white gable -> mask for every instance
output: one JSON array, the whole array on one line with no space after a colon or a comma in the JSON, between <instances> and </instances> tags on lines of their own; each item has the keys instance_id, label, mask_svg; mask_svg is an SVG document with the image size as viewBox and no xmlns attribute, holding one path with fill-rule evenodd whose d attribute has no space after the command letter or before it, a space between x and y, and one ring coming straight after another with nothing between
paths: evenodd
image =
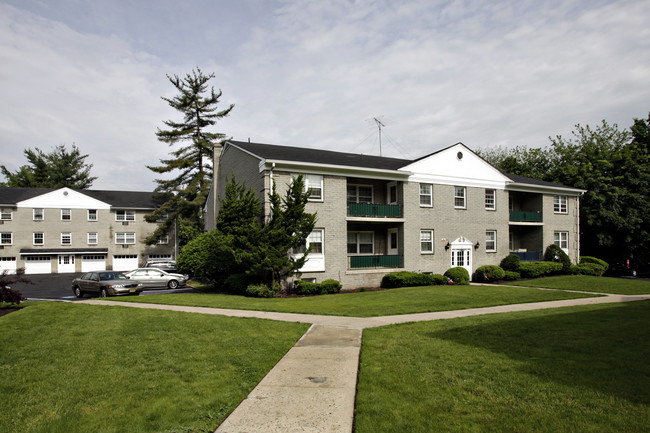
<instances>
[{"instance_id":1,"label":"white gable","mask_svg":"<svg viewBox=\"0 0 650 433\"><path fill-rule=\"evenodd\" d=\"M408 180L412 182L417 182L477 187L485 187L499 189L505 189L506 182L512 181L495 168L479 157L462 143L459 143L408 165L400 169L414 173Z\"/></svg>"},{"instance_id":2,"label":"white gable","mask_svg":"<svg viewBox=\"0 0 650 433\"><path fill-rule=\"evenodd\" d=\"M66 187L31 198L17 203L17 208L52 208L75 209L110 209L111 205Z\"/></svg>"}]
</instances>

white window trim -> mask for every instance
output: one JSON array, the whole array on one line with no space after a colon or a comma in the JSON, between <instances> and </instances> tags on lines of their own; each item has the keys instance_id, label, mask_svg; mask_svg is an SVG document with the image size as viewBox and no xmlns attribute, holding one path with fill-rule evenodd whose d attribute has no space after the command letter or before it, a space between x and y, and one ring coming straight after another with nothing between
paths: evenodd
<instances>
[{"instance_id":1,"label":"white window trim","mask_svg":"<svg viewBox=\"0 0 650 433\"><path fill-rule=\"evenodd\" d=\"M169 234L162 236L157 240L157 244L160 245L165 245L169 244Z\"/></svg>"},{"instance_id":2,"label":"white window trim","mask_svg":"<svg viewBox=\"0 0 650 433\"><path fill-rule=\"evenodd\" d=\"M98 211L95 209L88 209L87 214L87 221L92 222L97 222L98 220ZM91 217L91 211L94 211L94 219L92 218Z\"/></svg>"},{"instance_id":3,"label":"white window trim","mask_svg":"<svg viewBox=\"0 0 650 433\"><path fill-rule=\"evenodd\" d=\"M388 204L397 204L399 199L398 194L397 182L391 182L387 184L387 197L386 199ZM391 200L391 189L395 187L395 201Z\"/></svg>"},{"instance_id":4,"label":"white window trim","mask_svg":"<svg viewBox=\"0 0 650 433\"><path fill-rule=\"evenodd\" d=\"M72 219L72 214L71 209L61 209L61 221L71 221ZM66 215L69 217L67 219L63 216Z\"/></svg>"},{"instance_id":5,"label":"white window trim","mask_svg":"<svg viewBox=\"0 0 650 433\"><path fill-rule=\"evenodd\" d=\"M115 221L122 222L132 222L136 221L136 214L135 210L129 209L117 209L115 212ZM123 213L123 218L119 217L120 213ZM128 219L130 215L132 215L132 219Z\"/></svg>"},{"instance_id":6,"label":"white window trim","mask_svg":"<svg viewBox=\"0 0 650 433\"><path fill-rule=\"evenodd\" d=\"M496 190L494 189L485 189L485 209L488 210L492 211L496 211ZM492 201L491 206L488 202L488 191L492 191Z\"/></svg>"},{"instance_id":7,"label":"white window trim","mask_svg":"<svg viewBox=\"0 0 650 433\"><path fill-rule=\"evenodd\" d=\"M467 188L465 187L455 186L454 189L454 208L457 209L467 209ZM457 191L458 189L462 189L463 193L462 200L463 198L463 205L459 207L456 203L456 199L461 198L461 196L457 195Z\"/></svg>"},{"instance_id":8,"label":"white window trim","mask_svg":"<svg viewBox=\"0 0 650 433\"><path fill-rule=\"evenodd\" d=\"M375 235L374 231L348 231L348 238L351 233L355 234L356 242L356 253L352 253L348 252L347 255L350 256L358 256L375 255L374 245L375 247ZM361 244L359 241L359 236L357 235L362 234L370 233L372 240L371 242L372 246L372 252L368 253L361 253L359 248ZM346 249L349 243L349 239L347 244L346 242Z\"/></svg>"},{"instance_id":9,"label":"white window trim","mask_svg":"<svg viewBox=\"0 0 650 433\"><path fill-rule=\"evenodd\" d=\"M419 185L419 203L420 207L433 207L433 184L421 183ZM427 194L423 194L422 191L422 186L428 186L429 188L429 193ZM422 202L423 197L429 197L430 204L424 203Z\"/></svg>"},{"instance_id":10,"label":"white window trim","mask_svg":"<svg viewBox=\"0 0 650 433\"><path fill-rule=\"evenodd\" d=\"M423 254L434 254L434 230L432 229L421 229L420 232L420 253ZM423 250L422 246L423 240L423 236L422 238L423 233L429 233L430 235L431 250Z\"/></svg>"},{"instance_id":11,"label":"white window trim","mask_svg":"<svg viewBox=\"0 0 650 433\"><path fill-rule=\"evenodd\" d=\"M44 221L44 209L42 208L34 208L33 211L33 221ZM40 218L37 218L37 211L40 211Z\"/></svg>"},{"instance_id":12,"label":"white window trim","mask_svg":"<svg viewBox=\"0 0 650 433\"><path fill-rule=\"evenodd\" d=\"M566 195L555 195L554 198L554 213L557 214L568 214L568 196Z\"/></svg>"},{"instance_id":13,"label":"white window trim","mask_svg":"<svg viewBox=\"0 0 650 433\"><path fill-rule=\"evenodd\" d=\"M11 232L4 232L0 233L0 245L13 245L13 233ZM2 240L2 235L9 235L9 239L10 238L8 243L3 241Z\"/></svg>"},{"instance_id":14,"label":"white window trim","mask_svg":"<svg viewBox=\"0 0 650 433\"><path fill-rule=\"evenodd\" d=\"M4 221L8 221L13 220L13 212L11 208L0 208L0 220ZM5 217L8 215L8 218Z\"/></svg>"},{"instance_id":15,"label":"white window trim","mask_svg":"<svg viewBox=\"0 0 650 433\"><path fill-rule=\"evenodd\" d=\"M568 253L569 247L569 232L567 231L554 231L554 244L558 246L564 251ZM563 243L566 243L566 246L562 246Z\"/></svg>"},{"instance_id":16,"label":"white window trim","mask_svg":"<svg viewBox=\"0 0 650 433\"><path fill-rule=\"evenodd\" d=\"M495 230L486 230L486 234L485 249L486 252L497 252L497 231ZM494 236L493 240L488 239L488 233L493 233ZM493 242L493 248L488 248L489 242Z\"/></svg>"},{"instance_id":17,"label":"white window trim","mask_svg":"<svg viewBox=\"0 0 650 433\"><path fill-rule=\"evenodd\" d=\"M348 184L346 188L346 201L347 199L349 203L350 202L347 198L347 188L352 187L354 187L356 191L355 199L356 201L350 203L360 203L359 200L359 187L363 187L370 188L371 192L371 195L369 204L375 203L374 198L374 187L373 185L365 184Z\"/></svg>"},{"instance_id":18,"label":"white window trim","mask_svg":"<svg viewBox=\"0 0 650 433\"><path fill-rule=\"evenodd\" d=\"M70 232L61 232L61 245L72 245L72 233ZM68 237L69 238L69 242L68 243L64 243L64 237Z\"/></svg>"},{"instance_id":19,"label":"white window trim","mask_svg":"<svg viewBox=\"0 0 650 433\"><path fill-rule=\"evenodd\" d=\"M98 243L98 233L96 232L88 232L87 235L87 244L90 245L97 245ZM91 241L91 235L94 235L94 242Z\"/></svg>"},{"instance_id":20,"label":"white window trim","mask_svg":"<svg viewBox=\"0 0 650 433\"><path fill-rule=\"evenodd\" d=\"M136 242L136 236L135 232L116 232L115 235L115 244L120 245L124 244L131 245L135 244ZM122 237L124 238L124 242L118 242L118 236ZM129 241L131 237L126 235L132 235L132 242Z\"/></svg>"},{"instance_id":21,"label":"white window trim","mask_svg":"<svg viewBox=\"0 0 650 433\"><path fill-rule=\"evenodd\" d=\"M40 246L45 245L45 236L44 232L34 232L32 238L34 247L35 246ZM41 243L37 243L36 240L36 235L38 234L42 235L42 241Z\"/></svg>"}]
</instances>

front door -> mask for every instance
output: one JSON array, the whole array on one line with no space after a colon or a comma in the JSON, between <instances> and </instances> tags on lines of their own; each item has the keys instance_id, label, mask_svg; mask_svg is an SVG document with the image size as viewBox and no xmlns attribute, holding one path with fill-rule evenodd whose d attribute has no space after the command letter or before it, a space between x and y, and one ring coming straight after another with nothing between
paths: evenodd
<instances>
[{"instance_id":1,"label":"front door","mask_svg":"<svg viewBox=\"0 0 650 433\"><path fill-rule=\"evenodd\" d=\"M461 267L465 268L468 272L470 276L470 281L472 274L472 255L473 243L462 237L460 237L451 243L451 267Z\"/></svg>"},{"instance_id":2,"label":"front door","mask_svg":"<svg viewBox=\"0 0 650 433\"><path fill-rule=\"evenodd\" d=\"M58 273L75 273L75 255L58 255Z\"/></svg>"}]
</instances>

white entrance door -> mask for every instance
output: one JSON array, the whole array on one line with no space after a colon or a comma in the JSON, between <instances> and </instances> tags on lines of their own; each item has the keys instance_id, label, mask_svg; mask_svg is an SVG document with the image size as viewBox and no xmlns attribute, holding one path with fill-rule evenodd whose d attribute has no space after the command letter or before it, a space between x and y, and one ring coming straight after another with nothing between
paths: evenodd
<instances>
[{"instance_id":1,"label":"white entrance door","mask_svg":"<svg viewBox=\"0 0 650 433\"><path fill-rule=\"evenodd\" d=\"M472 276L472 255L473 243L462 236L451 243L451 267L461 267L465 268L468 272L470 276L470 281Z\"/></svg>"},{"instance_id":2,"label":"white entrance door","mask_svg":"<svg viewBox=\"0 0 650 433\"><path fill-rule=\"evenodd\" d=\"M398 231L396 228L394 229L390 229L387 231L388 235L388 252L387 250L388 255L397 255L399 254Z\"/></svg>"},{"instance_id":3,"label":"white entrance door","mask_svg":"<svg viewBox=\"0 0 650 433\"><path fill-rule=\"evenodd\" d=\"M58 273L75 273L75 255L58 255Z\"/></svg>"}]
</instances>

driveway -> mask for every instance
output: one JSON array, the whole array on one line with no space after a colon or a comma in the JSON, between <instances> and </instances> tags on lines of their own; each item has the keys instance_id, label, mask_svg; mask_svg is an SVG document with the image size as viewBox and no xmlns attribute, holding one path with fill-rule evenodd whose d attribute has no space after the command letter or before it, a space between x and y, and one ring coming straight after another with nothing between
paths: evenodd
<instances>
[{"instance_id":1,"label":"driveway","mask_svg":"<svg viewBox=\"0 0 650 433\"><path fill-rule=\"evenodd\" d=\"M80 273L68 273L64 274L48 274L28 275L24 276L29 279L33 284L23 283L16 283L11 285L12 288L21 292L23 296L31 300L41 299L58 300L73 300L77 298L72 293L71 283L73 279L83 275ZM158 294L181 293L194 292L194 288L186 287L170 290L163 287L159 288L148 288L143 291L141 295ZM90 295L85 296L90 298Z\"/></svg>"}]
</instances>

